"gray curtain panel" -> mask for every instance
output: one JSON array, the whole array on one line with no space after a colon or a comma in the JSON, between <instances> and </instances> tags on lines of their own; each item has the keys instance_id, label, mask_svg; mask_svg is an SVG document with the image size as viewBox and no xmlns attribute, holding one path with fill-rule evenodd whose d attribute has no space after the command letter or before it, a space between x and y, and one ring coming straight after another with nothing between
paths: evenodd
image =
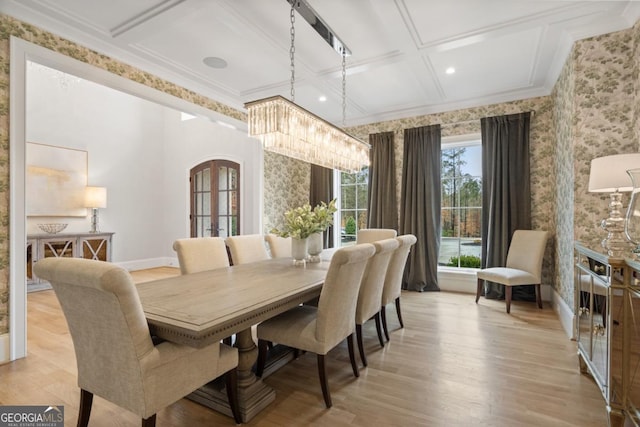
<instances>
[{"instance_id":1,"label":"gray curtain panel","mask_svg":"<svg viewBox=\"0 0 640 427\"><path fill-rule=\"evenodd\" d=\"M314 207L322 202L329 203L333 198L333 170L316 165L311 164L310 177L310 196L309 194L310 205ZM333 247L333 226L330 226L323 234L323 248L329 248Z\"/></svg>"},{"instance_id":2,"label":"gray curtain panel","mask_svg":"<svg viewBox=\"0 0 640 427\"><path fill-rule=\"evenodd\" d=\"M385 132L383 133L373 134L369 135L369 142L371 146L368 189L369 198L368 205L368 219L367 224L368 228L384 228L398 230L398 210L396 190L396 182L394 144L394 132Z\"/></svg>"},{"instance_id":3,"label":"gray curtain panel","mask_svg":"<svg viewBox=\"0 0 640 427\"><path fill-rule=\"evenodd\" d=\"M483 200L482 207L482 268L505 265L509 245L514 231L518 229L531 229L531 204L529 147L530 112L481 119L482 147ZM484 295L490 299L504 299L504 285L485 282ZM519 286L513 288L513 299L528 300L535 300L535 290L533 286Z\"/></svg>"},{"instance_id":4,"label":"gray curtain panel","mask_svg":"<svg viewBox=\"0 0 640 427\"><path fill-rule=\"evenodd\" d=\"M432 125L423 127L404 130L404 145L399 234L414 234L418 240L411 250L407 263L403 285L404 289L419 291L439 291L437 279L437 267L440 241L441 175L441 138L440 125Z\"/></svg>"}]
</instances>

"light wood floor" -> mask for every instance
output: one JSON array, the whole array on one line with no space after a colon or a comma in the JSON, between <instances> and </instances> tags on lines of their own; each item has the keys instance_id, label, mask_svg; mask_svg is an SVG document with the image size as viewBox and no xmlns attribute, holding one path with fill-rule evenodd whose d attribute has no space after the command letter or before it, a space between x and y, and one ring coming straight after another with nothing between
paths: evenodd
<instances>
[{"instance_id":1,"label":"light wood floor","mask_svg":"<svg viewBox=\"0 0 640 427\"><path fill-rule=\"evenodd\" d=\"M589 377L579 373L575 343L566 337L554 312L549 307L539 311L534 303L513 302L510 316L506 314L504 303L482 299L477 306L471 294L409 292L402 295L405 329L399 329L395 311L390 304L387 310L392 341L380 349L372 322L367 323L364 334L369 364L358 379L353 377L345 343L330 353L327 362L328 376L334 405L328 411L324 406L317 375L315 354L305 354L267 378L265 382L277 391L276 401L250 422L249 426L278 426L301 425L336 426L603 426L607 426L605 405L597 386ZM79 396L76 380L75 356L66 323L52 290L28 294L28 358L0 366L0 404L65 405L66 426L76 425ZM183 398L157 415L158 426L234 425L233 420ZM95 397L90 426L137 426L140 422L137 416ZM133 274L137 281L152 280L168 274L177 274L176 269L156 269Z\"/></svg>"}]
</instances>

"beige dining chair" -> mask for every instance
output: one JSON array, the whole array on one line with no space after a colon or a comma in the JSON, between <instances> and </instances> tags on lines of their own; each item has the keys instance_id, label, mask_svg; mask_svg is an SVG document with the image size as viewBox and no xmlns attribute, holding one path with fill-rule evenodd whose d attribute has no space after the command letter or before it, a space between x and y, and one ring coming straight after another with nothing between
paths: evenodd
<instances>
[{"instance_id":1,"label":"beige dining chair","mask_svg":"<svg viewBox=\"0 0 640 427\"><path fill-rule=\"evenodd\" d=\"M358 377L359 373L355 358L353 343L354 321L358 294L367 261L376 251L371 243L340 248L333 256L328 269L317 307L306 305L301 305L259 324L257 329L259 353L256 372L256 376L262 376L266 359L268 342L276 342L300 350L316 353L319 377L326 407L330 408L332 404L325 368L325 354L347 338L350 359L354 376Z\"/></svg>"},{"instance_id":2,"label":"beige dining chair","mask_svg":"<svg viewBox=\"0 0 640 427\"><path fill-rule=\"evenodd\" d=\"M540 288L542 271L542 264L549 234L545 231L525 230L515 230L508 251L505 267L494 267L482 269L477 272L477 283L476 304L482 293L484 281L488 281L505 285L506 312L510 313L513 286L528 285L535 285L535 291L538 307L542 310L541 292Z\"/></svg>"},{"instance_id":3,"label":"beige dining chair","mask_svg":"<svg viewBox=\"0 0 640 427\"><path fill-rule=\"evenodd\" d=\"M404 327L401 311L400 299L401 295L403 277L406 263L411 247L417 242L417 238L411 234L407 234L395 238L399 241L399 246L392 255L385 279L381 303L381 319L386 339L390 341L386 316L386 306L390 303L395 302L396 311L401 328Z\"/></svg>"},{"instance_id":4,"label":"beige dining chair","mask_svg":"<svg viewBox=\"0 0 640 427\"><path fill-rule=\"evenodd\" d=\"M39 261L34 267L35 274L51 283L66 318L74 347L77 365L78 385L81 390L78 426L88 426L94 394L141 416L143 427L155 426L156 413L214 379L225 374L228 397L236 423L241 422L237 401L237 377L238 353L236 349L217 342L199 349L166 341L154 345L136 288L129 273L121 267L105 262L73 258L47 258Z\"/></svg>"},{"instance_id":5,"label":"beige dining chair","mask_svg":"<svg viewBox=\"0 0 640 427\"><path fill-rule=\"evenodd\" d=\"M227 267L230 265L224 238L218 237L200 237L196 238L187 238L174 240L173 248L177 253L181 274L190 274L213 269Z\"/></svg>"},{"instance_id":6,"label":"beige dining chair","mask_svg":"<svg viewBox=\"0 0 640 427\"><path fill-rule=\"evenodd\" d=\"M292 250L291 237L284 238L279 236L271 233L264 236L268 244L271 258L287 258L292 256Z\"/></svg>"},{"instance_id":7,"label":"beige dining chair","mask_svg":"<svg viewBox=\"0 0 640 427\"><path fill-rule=\"evenodd\" d=\"M380 229L372 228L370 229L361 229L357 231L356 238L356 243L372 243L376 241L385 239L394 238L398 235L395 229Z\"/></svg>"},{"instance_id":8,"label":"beige dining chair","mask_svg":"<svg viewBox=\"0 0 640 427\"><path fill-rule=\"evenodd\" d=\"M394 252L399 246L399 242L394 238L372 242L376 250L374 255L368 260L367 264L358 296L358 300L356 310L356 334L359 352L362 363L366 367L367 361L364 349L362 329L363 325L370 319L374 319L380 346L384 348L384 341L382 335L382 330L380 316L381 307L380 303L382 296L385 278L391 258Z\"/></svg>"},{"instance_id":9,"label":"beige dining chair","mask_svg":"<svg viewBox=\"0 0 640 427\"><path fill-rule=\"evenodd\" d=\"M238 265L270 259L266 246L264 236L260 234L254 234L252 235L248 235L230 236L225 239L226 244L229 248L231 259L233 265Z\"/></svg>"}]
</instances>

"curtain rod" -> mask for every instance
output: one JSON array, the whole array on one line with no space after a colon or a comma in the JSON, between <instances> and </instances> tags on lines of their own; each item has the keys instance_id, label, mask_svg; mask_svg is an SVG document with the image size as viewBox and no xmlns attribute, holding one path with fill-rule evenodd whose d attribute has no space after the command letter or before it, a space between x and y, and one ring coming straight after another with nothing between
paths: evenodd
<instances>
[{"instance_id":1,"label":"curtain rod","mask_svg":"<svg viewBox=\"0 0 640 427\"><path fill-rule=\"evenodd\" d=\"M444 123L440 123L441 126L451 126L470 123L477 122L478 122L483 118L480 118L476 119L472 119L463 121L453 122ZM531 117L534 117L536 112L535 110L531 110L529 111L525 111L520 113L524 113L528 112L531 113ZM514 114L521 114L519 113L511 113ZM493 116L488 116L491 117L495 117ZM483 117L486 118L488 117Z\"/></svg>"}]
</instances>

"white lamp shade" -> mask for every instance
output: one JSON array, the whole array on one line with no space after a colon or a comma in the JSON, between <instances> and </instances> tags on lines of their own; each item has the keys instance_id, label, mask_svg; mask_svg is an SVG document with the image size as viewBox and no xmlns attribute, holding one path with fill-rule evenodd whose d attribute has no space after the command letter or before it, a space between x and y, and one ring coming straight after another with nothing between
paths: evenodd
<instances>
[{"instance_id":1,"label":"white lamp shade","mask_svg":"<svg viewBox=\"0 0 640 427\"><path fill-rule=\"evenodd\" d=\"M610 193L616 191L621 192L632 191L633 185L630 177L627 173L627 170L640 168L640 153L632 153L628 154L611 155L593 159L591 163L588 192L606 192Z\"/></svg>"},{"instance_id":2,"label":"white lamp shade","mask_svg":"<svg viewBox=\"0 0 640 427\"><path fill-rule=\"evenodd\" d=\"M105 187L95 187L87 186L85 192L85 207L92 208L107 208L107 193Z\"/></svg>"}]
</instances>

